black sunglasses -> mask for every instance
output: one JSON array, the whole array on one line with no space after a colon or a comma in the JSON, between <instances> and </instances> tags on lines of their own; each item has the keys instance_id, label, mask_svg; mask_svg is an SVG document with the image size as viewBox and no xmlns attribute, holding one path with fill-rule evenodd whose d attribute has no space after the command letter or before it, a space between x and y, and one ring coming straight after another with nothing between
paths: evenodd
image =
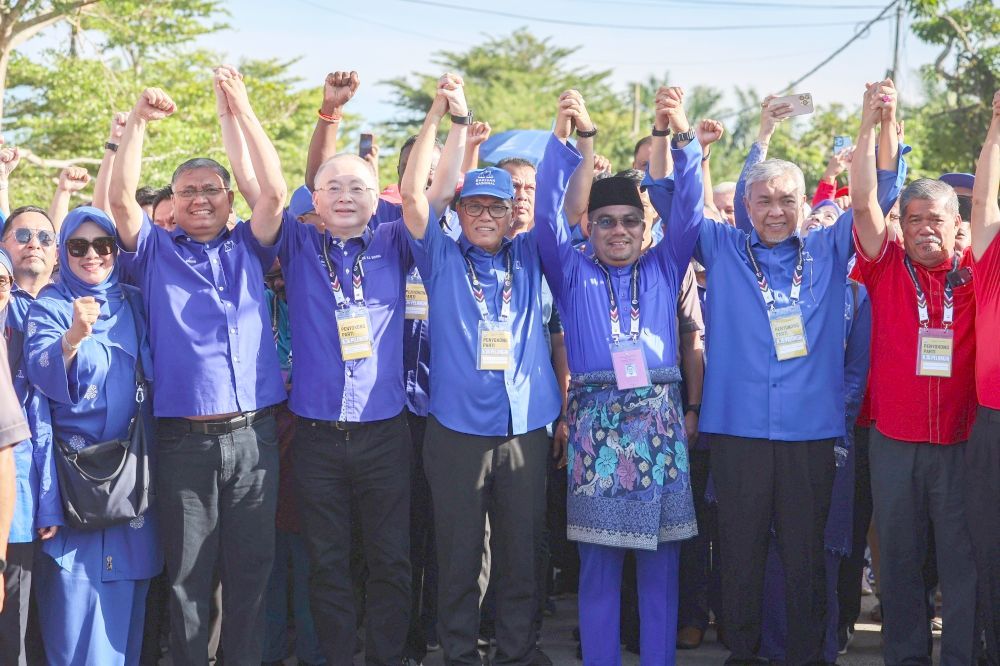
<instances>
[{"instance_id":1,"label":"black sunglasses","mask_svg":"<svg viewBox=\"0 0 1000 666\"><path fill-rule=\"evenodd\" d=\"M72 238L66 241L66 248L69 255L76 258L84 257L92 246L98 256L107 256L113 254L116 248L116 243L114 238L109 236L104 237L99 237L89 240L82 238Z\"/></svg>"}]
</instances>

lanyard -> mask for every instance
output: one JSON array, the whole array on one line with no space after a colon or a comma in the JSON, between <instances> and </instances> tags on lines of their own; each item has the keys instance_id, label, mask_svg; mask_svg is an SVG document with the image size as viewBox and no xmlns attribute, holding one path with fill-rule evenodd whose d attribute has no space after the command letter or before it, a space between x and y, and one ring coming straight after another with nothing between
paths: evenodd
<instances>
[{"instance_id":1,"label":"lanyard","mask_svg":"<svg viewBox=\"0 0 1000 666\"><path fill-rule=\"evenodd\" d=\"M609 300L609 315L613 342L617 343L621 337L620 315L617 299L612 284L612 280L608 269L595 258L595 264L601 269L605 276L605 284ZM631 301L630 306L630 332L629 336L632 341L637 340L639 336L639 323L640 313L638 295L638 280L639 264L637 260L632 266L629 291Z\"/></svg>"},{"instance_id":2,"label":"lanyard","mask_svg":"<svg viewBox=\"0 0 1000 666\"><path fill-rule=\"evenodd\" d=\"M505 265L506 275L503 285L501 311L498 321L506 321L510 316L510 312L512 293L513 271L511 252L509 245L505 252ZM489 314L483 289L472 262L466 255L467 275L483 321L489 321Z\"/></svg>"},{"instance_id":3,"label":"lanyard","mask_svg":"<svg viewBox=\"0 0 1000 666\"><path fill-rule=\"evenodd\" d=\"M904 261L916 291L918 314L921 328L926 328L930 326L927 298L919 283L915 269L908 256L904 256ZM946 278L944 292L943 315L943 328L948 329L953 322L954 312L954 304L953 289L951 284ZM953 257L953 271L958 270L959 258L957 254Z\"/></svg>"},{"instance_id":4,"label":"lanyard","mask_svg":"<svg viewBox=\"0 0 1000 666\"><path fill-rule=\"evenodd\" d=\"M334 295L336 302L338 308L347 308L349 304L343 293L342 287L339 277L333 267L328 255L328 244L324 238L323 249L323 258L331 280L330 285ZM364 274L362 266L362 261L366 248L362 239L363 246L356 258L352 270L352 275L354 299L357 303L364 304L364 299L362 281Z\"/></svg>"},{"instance_id":5,"label":"lanyard","mask_svg":"<svg viewBox=\"0 0 1000 666\"><path fill-rule=\"evenodd\" d=\"M770 310L775 309L775 300L771 289L753 253L749 236L746 236L746 249L759 287L766 307ZM797 261L793 274L790 295L790 300L793 305L798 303L803 276L803 244L801 239L795 238L798 244Z\"/></svg>"}]
</instances>

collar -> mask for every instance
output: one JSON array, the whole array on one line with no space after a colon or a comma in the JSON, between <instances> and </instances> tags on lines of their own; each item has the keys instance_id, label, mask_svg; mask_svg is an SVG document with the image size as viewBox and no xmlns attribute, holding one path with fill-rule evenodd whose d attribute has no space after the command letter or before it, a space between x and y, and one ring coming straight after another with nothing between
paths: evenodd
<instances>
[{"instance_id":1,"label":"collar","mask_svg":"<svg viewBox=\"0 0 1000 666\"><path fill-rule=\"evenodd\" d=\"M911 256L910 260L915 270L922 270L929 273L948 272L952 270L955 255L953 253L952 257L945 259L937 265L929 267L914 261ZM960 267L965 254L964 253L958 254L958 261ZM904 249L904 255L909 256L905 253Z\"/></svg>"},{"instance_id":2,"label":"collar","mask_svg":"<svg viewBox=\"0 0 1000 666\"><path fill-rule=\"evenodd\" d=\"M471 254L476 254L480 256L487 256L491 257L495 256L511 245L513 241L511 239L504 237L501 242L501 245L497 252L493 253L488 252L471 243L462 232L458 240L463 256L468 256Z\"/></svg>"},{"instance_id":3,"label":"collar","mask_svg":"<svg viewBox=\"0 0 1000 666\"><path fill-rule=\"evenodd\" d=\"M220 244L229 238L231 231L225 224L216 237L208 241L197 241L191 238L178 224L173 231L168 232L173 240L177 242L181 241L199 244L207 248L211 248ZM244 221L237 219L237 225L242 224Z\"/></svg>"},{"instance_id":4,"label":"collar","mask_svg":"<svg viewBox=\"0 0 1000 666\"><path fill-rule=\"evenodd\" d=\"M773 250L787 243L795 244L796 243L801 242L797 233L794 233L784 240L773 246L769 246L762 241L755 228L752 228L750 234L751 246L755 248L762 248L766 250Z\"/></svg>"},{"instance_id":5,"label":"collar","mask_svg":"<svg viewBox=\"0 0 1000 666\"><path fill-rule=\"evenodd\" d=\"M362 251L370 245L374 234L370 222L363 230L360 235L347 238L335 237L327 229L324 233L325 237L324 239L327 244L337 247L346 247L353 242L360 244Z\"/></svg>"}]
</instances>

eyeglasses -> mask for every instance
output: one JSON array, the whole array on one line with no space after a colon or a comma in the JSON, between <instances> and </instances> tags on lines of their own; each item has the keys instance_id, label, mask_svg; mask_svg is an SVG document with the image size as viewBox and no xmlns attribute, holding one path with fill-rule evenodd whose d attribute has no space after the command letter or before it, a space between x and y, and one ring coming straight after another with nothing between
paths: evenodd
<instances>
[{"instance_id":1,"label":"eyeglasses","mask_svg":"<svg viewBox=\"0 0 1000 666\"><path fill-rule=\"evenodd\" d=\"M18 228L13 231L14 237L19 244L28 244L36 236L41 245L47 247L52 245L55 241L55 234L46 230L38 230L26 228Z\"/></svg>"},{"instance_id":2,"label":"eyeglasses","mask_svg":"<svg viewBox=\"0 0 1000 666\"><path fill-rule=\"evenodd\" d=\"M335 197L339 197L346 193L353 199L360 198L369 191L374 191L374 188L356 184L345 188L344 186L338 184L334 184L329 187L323 188L315 188L315 191L323 191L328 192Z\"/></svg>"},{"instance_id":3,"label":"eyeglasses","mask_svg":"<svg viewBox=\"0 0 1000 666\"><path fill-rule=\"evenodd\" d=\"M645 224L643 219L633 215L618 218L609 216L602 216L593 220L592 224L603 230L608 230L612 229L620 223L626 229L635 229Z\"/></svg>"},{"instance_id":4,"label":"eyeglasses","mask_svg":"<svg viewBox=\"0 0 1000 666\"><path fill-rule=\"evenodd\" d=\"M116 248L115 238L108 236L103 237L98 237L91 240L83 238L72 238L66 241L66 248L69 255L76 258L80 258L86 256L92 246L98 256L107 256L113 254Z\"/></svg>"},{"instance_id":5,"label":"eyeglasses","mask_svg":"<svg viewBox=\"0 0 1000 666\"><path fill-rule=\"evenodd\" d=\"M0 292L7 292L11 289L13 282L13 277L5 275L0 277Z\"/></svg>"},{"instance_id":6,"label":"eyeglasses","mask_svg":"<svg viewBox=\"0 0 1000 666\"><path fill-rule=\"evenodd\" d=\"M468 214L474 217L477 217L482 214L484 210L488 211L490 217L497 219L503 218L510 211L510 207L504 204L497 203L487 206L477 203L467 203L462 206Z\"/></svg>"},{"instance_id":7,"label":"eyeglasses","mask_svg":"<svg viewBox=\"0 0 1000 666\"><path fill-rule=\"evenodd\" d=\"M197 197L202 196L210 199L215 197L224 192L228 192L230 188L210 187L206 187L202 189L189 188L174 192L174 196L178 197L185 200L191 200Z\"/></svg>"}]
</instances>

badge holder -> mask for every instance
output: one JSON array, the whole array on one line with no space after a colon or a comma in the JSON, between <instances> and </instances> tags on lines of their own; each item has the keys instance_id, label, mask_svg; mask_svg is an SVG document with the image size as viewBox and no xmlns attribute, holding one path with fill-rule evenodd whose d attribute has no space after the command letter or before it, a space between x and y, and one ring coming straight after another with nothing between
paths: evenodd
<instances>
[{"instance_id":1,"label":"badge holder","mask_svg":"<svg viewBox=\"0 0 1000 666\"><path fill-rule=\"evenodd\" d=\"M796 304L786 307L768 310L768 314L777 360L782 361L807 356L808 352L808 346L805 329L800 307Z\"/></svg>"},{"instance_id":2,"label":"badge holder","mask_svg":"<svg viewBox=\"0 0 1000 666\"><path fill-rule=\"evenodd\" d=\"M638 341L629 339L610 343L610 351L618 389L625 390L650 386L651 382L642 346Z\"/></svg>"},{"instance_id":3,"label":"badge holder","mask_svg":"<svg viewBox=\"0 0 1000 666\"><path fill-rule=\"evenodd\" d=\"M405 319L410 320L425 320L428 318L429 308L428 296L422 280L418 275L411 274L407 278L405 289Z\"/></svg>"},{"instance_id":4,"label":"badge holder","mask_svg":"<svg viewBox=\"0 0 1000 666\"><path fill-rule=\"evenodd\" d=\"M511 367L512 355L512 335L509 324L505 322L486 321L480 320L478 331L477 370L490 370L505 371Z\"/></svg>"},{"instance_id":5,"label":"badge holder","mask_svg":"<svg viewBox=\"0 0 1000 666\"><path fill-rule=\"evenodd\" d=\"M346 308L336 309L335 314L340 342L342 359L345 361L362 359L371 357L373 353L372 327L367 307L356 305L352 305Z\"/></svg>"},{"instance_id":6,"label":"badge holder","mask_svg":"<svg viewBox=\"0 0 1000 666\"><path fill-rule=\"evenodd\" d=\"M945 377L951 377L954 346L954 331L950 329L920 328L918 334L917 376Z\"/></svg>"}]
</instances>

